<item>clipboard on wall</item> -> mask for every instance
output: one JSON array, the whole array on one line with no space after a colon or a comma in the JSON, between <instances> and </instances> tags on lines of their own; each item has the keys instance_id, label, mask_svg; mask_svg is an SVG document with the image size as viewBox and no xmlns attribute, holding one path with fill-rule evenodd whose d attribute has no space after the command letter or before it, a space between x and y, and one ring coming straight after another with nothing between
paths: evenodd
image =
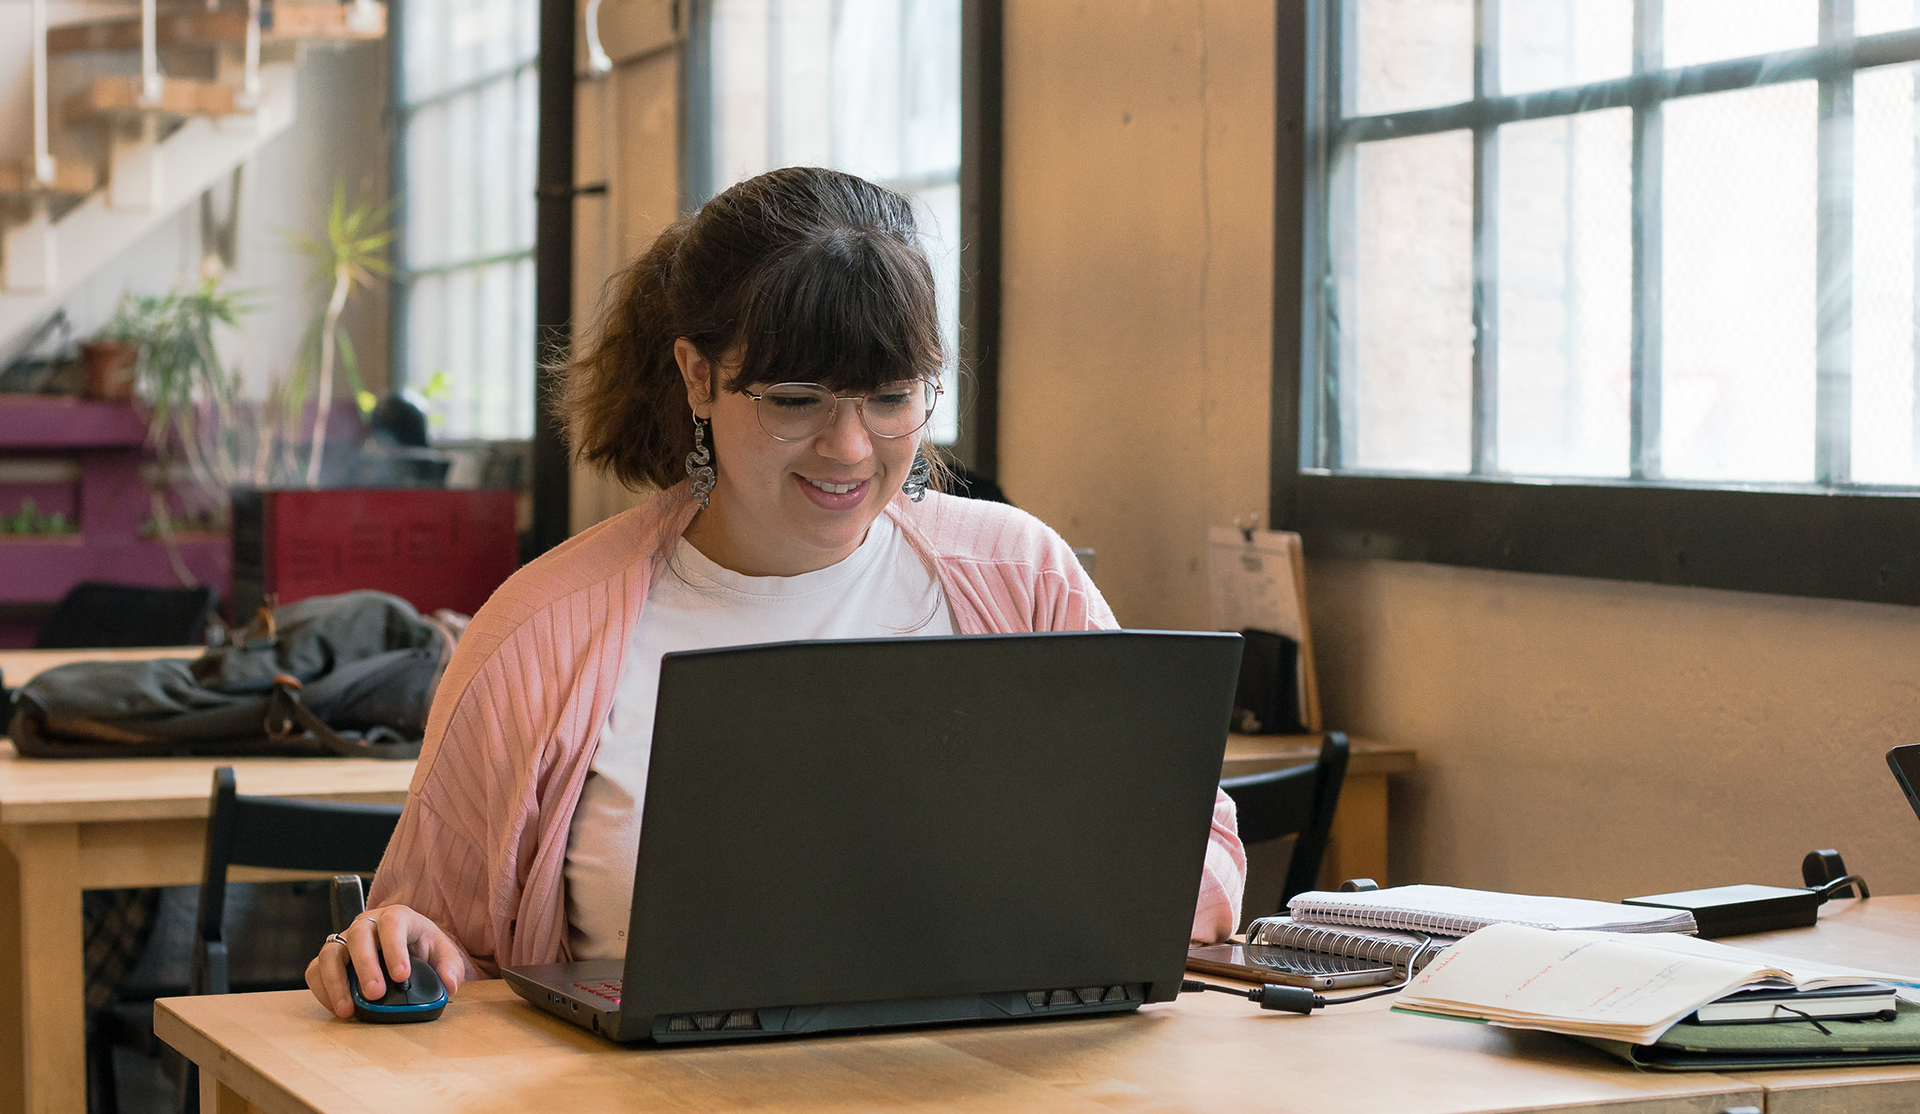
<instances>
[{"instance_id":1,"label":"clipboard on wall","mask_svg":"<svg viewBox=\"0 0 1920 1114\"><path fill-rule=\"evenodd\" d=\"M1296 533L1254 529L1235 525L1210 527L1208 539L1208 581L1214 629L1236 631L1251 629L1266 630L1289 637L1299 645L1295 673L1301 718L1310 734L1322 730L1304 588L1304 557L1300 537Z\"/></svg>"}]
</instances>

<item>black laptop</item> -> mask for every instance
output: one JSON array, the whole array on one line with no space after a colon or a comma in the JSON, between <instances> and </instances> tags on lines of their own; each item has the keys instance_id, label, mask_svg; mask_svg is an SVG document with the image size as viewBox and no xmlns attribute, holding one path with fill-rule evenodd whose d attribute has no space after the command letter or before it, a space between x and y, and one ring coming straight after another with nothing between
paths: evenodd
<instances>
[{"instance_id":1,"label":"black laptop","mask_svg":"<svg viewBox=\"0 0 1920 1114\"><path fill-rule=\"evenodd\" d=\"M1051 1019L1134 1009L1179 993L1237 675L1238 634L1108 631L781 643L664 656L625 959L506 968L509 985L533 1004L615 1040L703 1041L959 1021Z\"/></svg>"}]
</instances>

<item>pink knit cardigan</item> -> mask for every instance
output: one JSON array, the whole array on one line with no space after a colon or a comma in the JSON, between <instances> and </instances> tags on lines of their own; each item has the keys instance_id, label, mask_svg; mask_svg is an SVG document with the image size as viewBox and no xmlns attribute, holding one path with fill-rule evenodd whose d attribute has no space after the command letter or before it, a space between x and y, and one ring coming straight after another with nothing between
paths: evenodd
<instances>
[{"instance_id":1,"label":"pink knit cardigan","mask_svg":"<svg viewBox=\"0 0 1920 1114\"><path fill-rule=\"evenodd\" d=\"M452 934L484 970L568 959L563 870L570 824L610 707L635 622L651 583L696 510L684 482L639 507L603 521L526 566L500 587L468 626L436 695L406 808L375 880L372 904L408 904ZM935 572L947 596L958 634L1112 628L1119 624L1062 539L1030 515L1004 505L929 493L919 505L898 497L884 510ZM1192 934L1196 940L1217 940L1235 931L1245 876L1245 859L1230 799L1217 796Z\"/></svg>"}]
</instances>

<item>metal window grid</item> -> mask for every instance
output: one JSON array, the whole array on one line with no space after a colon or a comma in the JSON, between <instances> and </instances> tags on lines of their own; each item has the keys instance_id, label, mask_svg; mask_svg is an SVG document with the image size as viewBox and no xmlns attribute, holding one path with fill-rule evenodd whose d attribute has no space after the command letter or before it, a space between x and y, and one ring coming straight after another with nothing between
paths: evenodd
<instances>
[{"instance_id":1,"label":"metal window grid","mask_svg":"<svg viewBox=\"0 0 1920 1114\"><path fill-rule=\"evenodd\" d=\"M1920 28L1854 37L1853 0L1819 0L1819 36L1816 46L1668 68L1662 58L1663 0L1634 0L1633 71L1626 77L1521 94L1499 94L1498 52L1501 0L1475 0L1474 99L1456 104L1371 115L1347 115L1356 98L1356 0L1317 0L1305 12L1310 44L1306 61L1305 241L1303 250L1301 350L1306 371L1300 397L1298 463L1303 472L1361 473L1344 465L1343 446L1353 444L1356 419L1353 392L1341 390L1340 372L1357 366L1354 331L1342 327L1333 262L1336 244L1350 252L1355 232L1354 156L1362 143L1470 129L1473 138L1472 391L1471 476L1499 478L1498 411L1498 130L1502 125L1624 107L1632 110L1631 195L1632 199L1629 481L1661 482L1662 106L1676 98L1810 80L1817 82L1819 133L1817 148L1815 486L1851 486L1852 82L1857 71L1920 61ZM1920 382L1916 382L1915 439L1920 445Z\"/></svg>"},{"instance_id":2,"label":"metal window grid","mask_svg":"<svg viewBox=\"0 0 1920 1114\"><path fill-rule=\"evenodd\" d=\"M390 304L390 374L393 390L410 384L414 370L410 365L413 288L421 279L439 278L462 271L477 272L485 268L534 258L535 248L531 239L513 249L415 265L405 230L412 211L409 139L422 112L462 100L477 101L502 84L512 91L507 111L510 119L519 118L528 106L523 102L533 93L520 78L539 69L537 55L495 66L422 96L410 98L403 4L422 0L395 0L389 30L391 73L389 110L395 123L390 149L390 189L396 200L394 222L403 232L393 240L393 270L388 281ZM477 147L484 148L488 135L496 133L504 122L476 111L472 123ZM516 177L532 189L535 152L530 148L515 154ZM476 320L485 320L505 307L485 306L485 283L472 284ZM481 242L482 206L471 205L473 242ZM443 39L435 63L445 63L448 40ZM451 328L451 315L442 315L442 333ZM513 24L502 29L508 36L516 33Z\"/></svg>"}]
</instances>

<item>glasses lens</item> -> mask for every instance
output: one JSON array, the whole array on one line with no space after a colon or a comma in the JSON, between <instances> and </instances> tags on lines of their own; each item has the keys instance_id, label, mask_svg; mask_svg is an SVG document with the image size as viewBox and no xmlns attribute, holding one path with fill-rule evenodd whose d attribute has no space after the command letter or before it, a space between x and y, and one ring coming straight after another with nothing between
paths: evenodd
<instances>
[{"instance_id":1,"label":"glasses lens","mask_svg":"<svg viewBox=\"0 0 1920 1114\"><path fill-rule=\"evenodd\" d=\"M825 427L834 409L834 396L823 388L812 384L786 383L769 386L757 402L758 417L764 431L775 438L783 440L801 440L812 436Z\"/></svg>"},{"instance_id":2,"label":"glasses lens","mask_svg":"<svg viewBox=\"0 0 1920 1114\"><path fill-rule=\"evenodd\" d=\"M932 412L935 396L933 386L926 380L912 379L883 384L866 396L863 411L867 428L878 437L896 438L910 435L926 424Z\"/></svg>"}]
</instances>

